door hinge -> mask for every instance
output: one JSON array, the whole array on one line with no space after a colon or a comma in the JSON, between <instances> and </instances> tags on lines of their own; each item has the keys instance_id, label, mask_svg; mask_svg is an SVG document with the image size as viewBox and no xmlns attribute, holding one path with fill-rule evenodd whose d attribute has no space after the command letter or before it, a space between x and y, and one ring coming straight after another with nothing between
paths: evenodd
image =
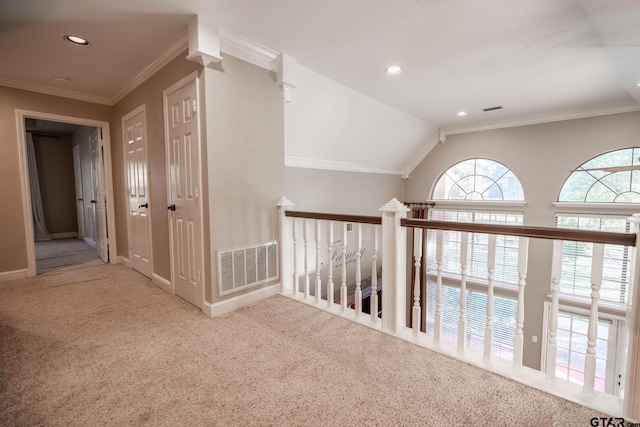
<instances>
[{"instance_id":1,"label":"door hinge","mask_svg":"<svg viewBox=\"0 0 640 427\"><path fill-rule=\"evenodd\" d=\"M202 280L202 274L201 270L198 270L198 281L201 282Z\"/></svg>"},{"instance_id":2,"label":"door hinge","mask_svg":"<svg viewBox=\"0 0 640 427\"><path fill-rule=\"evenodd\" d=\"M197 111L197 103L195 99L193 100L192 101L192 109L194 113Z\"/></svg>"},{"instance_id":3,"label":"door hinge","mask_svg":"<svg viewBox=\"0 0 640 427\"><path fill-rule=\"evenodd\" d=\"M197 187L195 187L195 198L198 199L199 197L199 188Z\"/></svg>"},{"instance_id":4,"label":"door hinge","mask_svg":"<svg viewBox=\"0 0 640 427\"><path fill-rule=\"evenodd\" d=\"M103 137L103 128L99 128L100 132L100 138L102 141Z\"/></svg>"}]
</instances>

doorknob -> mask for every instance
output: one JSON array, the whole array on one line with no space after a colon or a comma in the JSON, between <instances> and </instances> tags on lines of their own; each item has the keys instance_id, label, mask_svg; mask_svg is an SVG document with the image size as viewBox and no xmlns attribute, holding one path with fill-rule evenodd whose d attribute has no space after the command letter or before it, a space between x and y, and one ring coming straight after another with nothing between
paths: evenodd
<instances>
[{"instance_id":1,"label":"doorknob","mask_svg":"<svg viewBox=\"0 0 640 427\"><path fill-rule=\"evenodd\" d=\"M148 203L144 203L146 204L139 205L139 208L144 208L142 207L147 208L148 208Z\"/></svg>"},{"instance_id":2,"label":"doorknob","mask_svg":"<svg viewBox=\"0 0 640 427\"><path fill-rule=\"evenodd\" d=\"M176 205L174 204L170 204L172 205L168 206L168 210L172 211L176 211Z\"/></svg>"},{"instance_id":3,"label":"doorknob","mask_svg":"<svg viewBox=\"0 0 640 427\"><path fill-rule=\"evenodd\" d=\"M78 198L77 201L83 201L83 199L82 198Z\"/></svg>"},{"instance_id":4,"label":"doorknob","mask_svg":"<svg viewBox=\"0 0 640 427\"><path fill-rule=\"evenodd\" d=\"M91 199L90 203L94 204L98 202L96 200L92 200Z\"/></svg>"}]
</instances>

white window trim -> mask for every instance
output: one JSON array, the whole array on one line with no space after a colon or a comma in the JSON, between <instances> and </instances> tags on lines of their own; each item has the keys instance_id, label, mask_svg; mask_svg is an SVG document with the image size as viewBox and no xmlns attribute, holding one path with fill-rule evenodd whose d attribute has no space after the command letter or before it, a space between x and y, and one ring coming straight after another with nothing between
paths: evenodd
<instances>
[{"instance_id":1,"label":"white window trim","mask_svg":"<svg viewBox=\"0 0 640 427\"><path fill-rule=\"evenodd\" d=\"M640 204L634 203L599 203L577 202L553 202L552 205L558 209L565 210L567 211L556 211L556 214L588 214L590 213L595 215L599 214L612 215L625 215L630 216L636 213L640 212Z\"/></svg>"},{"instance_id":2,"label":"white window trim","mask_svg":"<svg viewBox=\"0 0 640 427\"><path fill-rule=\"evenodd\" d=\"M528 203L525 201L497 201L475 200L447 200L443 199L434 200L430 199L425 201L425 203L431 205L430 208L435 209L449 209L475 211L480 210L488 210L511 211L522 212L522 208Z\"/></svg>"}]
</instances>

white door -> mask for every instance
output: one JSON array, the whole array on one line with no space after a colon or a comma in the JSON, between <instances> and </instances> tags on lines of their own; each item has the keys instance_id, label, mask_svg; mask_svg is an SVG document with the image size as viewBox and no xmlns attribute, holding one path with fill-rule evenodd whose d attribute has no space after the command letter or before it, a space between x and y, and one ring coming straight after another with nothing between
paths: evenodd
<instances>
[{"instance_id":1,"label":"white door","mask_svg":"<svg viewBox=\"0 0 640 427\"><path fill-rule=\"evenodd\" d=\"M200 153L197 90L195 76L188 81L183 80L165 91L165 110L167 165L167 177L171 248L172 279L176 294L199 308L203 307L202 244L202 229L200 187Z\"/></svg>"},{"instance_id":2,"label":"white door","mask_svg":"<svg viewBox=\"0 0 640 427\"><path fill-rule=\"evenodd\" d=\"M97 128L90 138L90 143L92 155L92 170L93 198L91 201L93 208L94 239L96 251L99 257L105 262L109 262L108 255L108 243L106 229L106 213L105 206L106 202L103 173L104 167L103 143L100 137L100 130Z\"/></svg>"},{"instance_id":3,"label":"white door","mask_svg":"<svg viewBox=\"0 0 640 427\"><path fill-rule=\"evenodd\" d=\"M148 171L146 131L146 116L144 106L141 106L122 118L123 140L124 144L126 179L126 193L128 197L128 223L129 257L132 267L148 277L152 277L152 253Z\"/></svg>"},{"instance_id":4,"label":"white door","mask_svg":"<svg viewBox=\"0 0 640 427\"><path fill-rule=\"evenodd\" d=\"M82 172L80 152L80 145L73 146L73 155L74 173L75 183L76 205L77 211L78 233L78 239L85 239L84 205L82 179Z\"/></svg>"}]
</instances>

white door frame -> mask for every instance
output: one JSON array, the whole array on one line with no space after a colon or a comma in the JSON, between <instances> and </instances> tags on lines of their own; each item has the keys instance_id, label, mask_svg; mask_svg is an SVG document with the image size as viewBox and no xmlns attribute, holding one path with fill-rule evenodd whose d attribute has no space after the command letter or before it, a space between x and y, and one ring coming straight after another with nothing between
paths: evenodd
<instances>
[{"instance_id":1,"label":"white door frame","mask_svg":"<svg viewBox=\"0 0 640 427\"><path fill-rule=\"evenodd\" d=\"M196 88L196 98L197 108L196 112L197 128L197 146L199 154L198 177L199 201L200 203L199 210L201 230L204 230L204 208L204 200L202 188L202 157L201 126L200 122L201 116L200 88L198 72L194 71L163 91L164 124L165 126L165 157L167 192L167 202L171 203L172 198L171 187L170 149L169 128L169 107L167 102L169 95L186 86L191 83L195 82ZM175 295L175 285L174 256L173 246L174 233L172 225L171 211L167 211L167 218L169 226L170 256L171 292ZM204 243L204 234L200 240L201 268L201 275L203 310L204 310L206 300L205 295L206 278L205 274Z\"/></svg>"},{"instance_id":2,"label":"white door frame","mask_svg":"<svg viewBox=\"0 0 640 427\"><path fill-rule=\"evenodd\" d=\"M108 242L110 263L117 264L117 254L113 184L113 179L111 155L110 130L109 122L95 120L34 111L16 109L18 151L19 153L20 183L22 192L23 210L28 264L27 271L27 277L36 276L36 267L34 234L32 218L32 207L30 195L29 172L26 151L26 139L25 118L62 122L98 128L102 130L102 138L104 142L104 165L107 207L106 211L109 234Z\"/></svg>"}]
</instances>

